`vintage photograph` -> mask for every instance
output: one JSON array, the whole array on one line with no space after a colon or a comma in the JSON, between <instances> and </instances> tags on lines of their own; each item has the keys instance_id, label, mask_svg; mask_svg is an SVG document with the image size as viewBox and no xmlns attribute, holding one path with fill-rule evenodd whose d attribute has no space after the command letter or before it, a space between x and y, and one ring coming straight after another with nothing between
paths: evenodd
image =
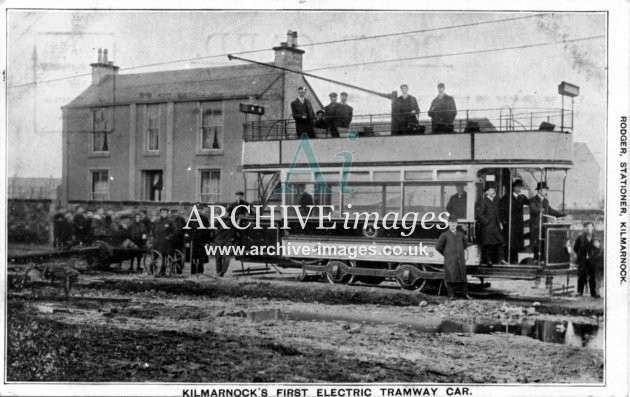
<instances>
[{"instance_id":1,"label":"vintage photograph","mask_svg":"<svg viewBox=\"0 0 630 397\"><path fill-rule=\"evenodd\" d=\"M256 396L394 396L487 395L476 386L510 384L514 396L521 386L562 386L569 395L595 395L607 385L606 371L624 364L607 360L610 295L608 282L619 273L619 251L609 254L620 234L609 235L607 179L607 145L609 141L609 10L558 10L392 9L325 9L306 2L291 2L289 7L266 9L19 8L17 2L6 7L5 136L6 168L3 387L45 395L82 394L74 385L101 385L99 395ZM605 395L627 395L627 390L606 391Z\"/></svg>"}]
</instances>

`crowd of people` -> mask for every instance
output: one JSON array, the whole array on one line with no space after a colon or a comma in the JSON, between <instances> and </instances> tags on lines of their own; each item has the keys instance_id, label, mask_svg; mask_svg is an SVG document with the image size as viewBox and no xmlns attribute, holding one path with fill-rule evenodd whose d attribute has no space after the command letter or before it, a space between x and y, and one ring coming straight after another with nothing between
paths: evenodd
<instances>
[{"instance_id":1,"label":"crowd of people","mask_svg":"<svg viewBox=\"0 0 630 397\"><path fill-rule=\"evenodd\" d=\"M342 92L338 95L335 91L329 94L330 102L323 110L313 111L313 106L306 96L306 87L300 86L297 92L297 97L291 104L292 116L296 124L296 131L298 138L305 134L310 138L316 138L315 129L325 130L332 137L340 137L339 129L349 127L353 117L353 109L348 103L348 93ZM409 94L408 85L404 84L400 87L402 94L392 100L392 135L402 135L412 133L423 132L418 120L420 109L416 98ZM438 83L438 94L432 101L429 107L428 114L432 121L432 133L452 133L454 129L454 120L457 114L456 106L453 97L446 94L444 83ZM340 96L340 102L337 101Z\"/></svg>"},{"instance_id":2,"label":"crowd of people","mask_svg":"<svg viewBox=\"0 0 630 397\"><path fill-rule=\"evenodd\" d=\"M179 250L186 257L182 264L175 267L176 273L182 274L184 263L191 263L191 274L204 274L204 264L208 262L208 256L204 246L213 242L220 244L240 244L242 237L236 228L231 227L223 233L209 228L210 224L206 206L198 205L199 217L205 228L201 228L199 222L190 222L189 229L184 229L188 220L182 216L177 209L161 208L154 216L150 216L145 209L115 212L111 210L106 211L100 207L92 211L79 204L74 211L58 208L53 218L54 247L58 249L66 249L90 246L97 242L105 243L110 246L135 250L138 254L131 259L130 270L141 271L141 260L144 252L149 249L156 251L165 259L173 250ZM235 209L235 218L240 224L248 211L243 207L249 205L244 199L244 192L238 191L234 202L229 205L226 212L230 214ZM217 257L217 275L222 276L227 272L228 258ZM165 262L163 261L158 275L165 274ZM231 222L230 218L226 217L225 222Z\"/></svg>"}]
</instances>

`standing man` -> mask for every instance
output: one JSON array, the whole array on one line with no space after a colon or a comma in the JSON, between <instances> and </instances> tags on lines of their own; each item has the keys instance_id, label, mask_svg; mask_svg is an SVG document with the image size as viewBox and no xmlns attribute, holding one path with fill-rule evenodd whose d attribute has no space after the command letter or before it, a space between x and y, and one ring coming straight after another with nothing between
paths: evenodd
<instances>
[{"instance_id":1,"label":"standing man","mask_svg":"<svg viewBox=\"0 0 630 397\"><path fill-rule=\"evenodd\" d=\"M502 256L502 244L503 246L502 226L500 222L500 212L498 202L496 198L496 188L494 183L488 183L485 188L485 195L478 204L476 211L477 219L481 227L481 263L490 266L504 262Z\"/></svg>"},{"instance_id":2,"label":"standing man","mask_svg":"<svg viewBox=\"0 0 630 397\"><path fill-rule=\"evenodd\" d=\"M552 208L549 203L547 197L549 186L543 181L538 183L536 188L537 194L529 200L530 214L530 240L532 248L534 252L534 259L544 261L544 231L542 225L545 221L544 216L563 217L567 215Z\"/></svg>"},{"instance_id":3,"label":"standing man","mask_svg":"<svg viewBox=\"0 0 630 397\"><path fill-rule=\"evenodd\" d=\"M595 242L593 234L594 226L592 222L588 221L583 224L584 232L576 240L573 249L576 255L576 262L578 266L578 277L577 292L578 296L582 296L586 282L588 281L589 289L590 293L593 298L598 298L600 297L597 290L596 278L597 264L593 259L596 253Z\"/></svg>"},{"instance_id":4,"label":"standing man","mask_svg":"<svg viewBox=\"0 0 630 397\"><path fill-rule=\"evenodd\" d=\"M445 283L450 301L455 298L455 287L460 286L465 299L471 299L468 293L466 268L465 265L465 250L467 246L466 237L462 231L457 228L458 224L458 220L456 216L451 213L448 220L448 230L441 234L436 245L436 249L444 258Z\"/></svg>"},{"instance_id":5,"label":"standing man","mask_svg":"<svg viewBox=\"0 0 630 397\"><path fill-rule=\"evenodd\" d=\"M148 210L145 209L141 210L142 219L142 223L144 224L147 231L151 231L152 229L152 219L148 216L147 211Z\"/></svg>"},{"instance_id":6,"label":"standing man","mask_svg":"<svg viewBox=\"0 0 630 397\"><path fill-rule=\"evenodd\" d=\"M204 265L208 260L208 256L205 250L205 245L211 241L211 231L208 229L201 229L197 221L191 224L191 230L189 231L191 248L191 274L204 274ZM210 226L208 217L202 212L199 213L202 224L207 228ZM199 205L200 208L203 205ZM207 207L205 211L208 211Z\"/></svg>"},{"instance_id":7,"label":"standing man","mask_svg":"<svg viewBox=\"0 0 630 397\"><path fill-rule=\"evenodd\" d=\"M508 244L504 245L505 251L505 257L509 258L509 263L518 263L518 254L524 247L524 223L523 210L524 206L529 204L529 199L522 190L523 186L522 180L518 179L512 183L512 194L504 196L500 201L501 221L503 228L504 241L509 241L509 253L508 250Z\"/></svg>"},{"instance_id":8,"label":"standing man","mask_svg":"<svg viewBox=\"0 0 630 397\"><path fill-rule=\"evenodd\" d=\"M88 244L90 227L90 221L86 217L84 213L86 209L81 205L76 208L76 213L73 219L74 234L78 243L83 246Z\"/></svg>"},{"instance_id":9,"label":"standing man","mask_svg":"<svg viewBox=\"0 0 630 397\"><path fill-rule=\"evenodd\" d=\"M404 84L400 86L402 95L395 99L392 104L392 135L401 135L406 134L411 130L410 126L417 125L418 122L417 117L420 111L416 98L408 94L408 86Z\"/></svg>"},{"instance_id":10,"label":"standing man","mask_svg":"<svg viewBox=\"0 0 630 397\"><path fill-rule=\"evenodd\" d=\"M292 115L296 123L296 128L297 138L300 139L304 133L310 138L315 138L313 127L315 116L312 105L309 100L305 98L306 92L306 88L301 85L298 89L298 97L291 104Z\"/></svg>"},{"instance_id":11,"label":"standing man","mask_svg":"<svg viewBox=\"0 0 630 397\"><path fill-rule=\"evenodd\" d=\"M467 219L467 193L464 189L464 184L456 184L456 194L452 195L449 200L446 207L446 211L450 214L454 215L459 219Z\"/></svg>"},{"instance_id":12,"label":"standing man","mask_svg":"<svg viewBox=\"0 0 630 397\"><path fill-rule=\"evenodd\" d=\"M178 274L182 274L185 260L185 255L184 236L185 232L184 232L183 228L186 224L186 219L179 214L177 209L171 209L171 220L174 226L175 230L172 241L172 249L176 249L181 251L183 255L181 262L176 263L174 271Z\"/></svg>"},{"instance_id":13,"label":"standing man","mask_svg":"<svg viewBox=\"0 0 630 397\"><path fill-rule=\"evenodd\" d=\"M457 113L455 102L453 98L445 93L445 87L444 83L440 83L437 85L438 91L438 95L432 102L428 114L432 121L432 133L452 133L454 128L453 123Z\"/></svg>"},{"instance_id":14,"label":"standing man","mask_svg":"<svg viewBox=\"0 0 630 397\"><path fill-rule=\"evenodd\" d=\"M337 92L333 92L329 94L330 104L324 107L325 114L325 118L327 126L327 130L330 132L332 137L339 137L339 133L337 127L341 125L342 122L341 117L341 111L340 106L337 102Z\"/></svg>"},{"instance_id":15,"label":"standing man","mask_svg":"<svg viewBox=\"0 0 630 397\"><path fill-rule=\"evenodd\" d=\"M134 220L128 227L128 231L129 239L140 249L145 249L148 236L148 232L145 225L142 222L142 215L137 212L134 216ZM143 254L139 252L137 256L132 257L130 264L130 271L134 272L133 267L134 261L137 261L136 271L141 271L142 269L141 262Z\"/></svg>"},{"instance_id":16,"label":"standing man","mask_svg":"<svg viewBox=\"0 0 630 397\"><path fill-rule=\"evenodd\" d=\"M339 107L339 111L341 120L340 126L345 127L343 128L348 128L352 121L353 115L353 108L347 104L348 94L349 93L343 92L340 93L341 102Z\"/></svg>"},{"instance_id":17,"label":"standing man","mask_svg":"<svg viewBox=\"0 0 630 397\"><path fill-rule=\"evenodd\" d=\"M152 249L158 251L162 256L162 262L160 270L157 276L161 276L165 275L166 266L166 259L171 249L172 240L175 233L175 226L169 218L169 208L161 208L159 219L154 222L152 232L153 240Z\"/></svg>"}]
</instances>

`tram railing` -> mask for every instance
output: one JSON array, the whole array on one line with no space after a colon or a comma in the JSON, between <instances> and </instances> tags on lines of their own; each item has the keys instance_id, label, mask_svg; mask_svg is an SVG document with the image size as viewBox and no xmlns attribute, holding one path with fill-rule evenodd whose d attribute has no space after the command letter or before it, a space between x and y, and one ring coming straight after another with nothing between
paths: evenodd
<instances>
[{"instance_id":1,"label":"tram railing","mask_svg":"<svg viewBox=\"0 0 630 397\"><path fill-rule=\"evenodd\" d=\"M340 137L347 136L348 132L353 131L363 136L382 136L408 134L436 134L490 132L541 131L557 131L569 133L573 132L573 113L569 110L550 108L514 108L507 106L496 109L474 109L458 110L455 119L450 123L442 123L434 130L434 124L426 112L422 112L416 117L411 117L407 115L377 114L355 115L348 127L337 127ZM296 126L294 119L271 120L254 121L243 124L243 136L245 141L258 141L292 139L297 139ZM323 125L322 128L314 128L315 138L332 138L337 136ZM394 132L393 126L394 122L398 126Z\"/></svg>"}]
</instances>

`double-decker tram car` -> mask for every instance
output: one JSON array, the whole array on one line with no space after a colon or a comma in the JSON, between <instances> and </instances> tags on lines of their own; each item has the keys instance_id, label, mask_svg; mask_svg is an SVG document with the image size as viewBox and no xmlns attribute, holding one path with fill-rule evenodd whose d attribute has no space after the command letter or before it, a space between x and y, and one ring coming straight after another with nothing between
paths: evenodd
<instances>
[{"instance_id":1,"label":"double-decker tram car","mask_svg":"<svg viewBox=\"0 0 630 397\"><path fill-rule=\"evenodd\" d=\"M242 261L263 261L323 274L331 283L354 283L379 284L385 280L396 281L401 288L436 292L441 289L444 259L434 248L438 238L447 228L448 213L456 213L468 241L466 252L467 275L482 280L491 278L544 279L572 274L569 246L569 224L556 217L564 208L564 186L567 172L572 166L572 127L559 127L561 118L569 120L568 111L556 109L505 109L460 111L449 131L431 131L431 121L420 116L419 125L392 136L391 115L355 116L348 128L339 128L339 136L332 137L324 130L315 130L315 138L298 137L293 120L269 120L244 124L243 169L248 202L264 205L267 224L261 229L248 228L242 232L241 242L246 248ZM479 222L476 216L476 207L489 185L495 186L504 238L504 260L496 263L482 263ZM521 194L529 200L537 193L536 188L546 184L548 202L557 212L545 208L534 216L526 204L512 209L513 183L522 180ZM272 255L248 255L249 248L262 245L283 247Z\"/></svg>"}]
</instances>

